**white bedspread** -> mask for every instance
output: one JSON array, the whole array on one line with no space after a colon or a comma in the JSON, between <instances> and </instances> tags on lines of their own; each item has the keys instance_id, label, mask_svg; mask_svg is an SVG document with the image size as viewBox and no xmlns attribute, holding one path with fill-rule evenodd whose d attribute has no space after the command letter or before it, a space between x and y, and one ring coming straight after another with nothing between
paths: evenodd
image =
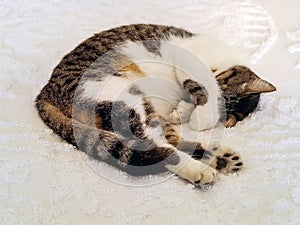
<instances>
[{"instance_id":1,"label":"white bedspread","mask_svg":"<svg viewBox=\"0 0 300 225\"><path fill-rule=\"evenodd\" d=\"M7 225L67 225L126 224L130 225L171 224L265 224L300 224L300 38L300 2L296 0L279 1L219 0L126 1L82 0L66 1L58 0L44 1L0 0L0 100L1 104L0 119L0 225ZM245 169L237 175L222 176L220 181L210 190L202 191L169 174L134 179L109 166L91 160L55 135L40 119L34 106L34 100L39 91L49 78L52 70L62 57L84 39L101 30L129 23L156 23L180 26L195 32L210 32L227 42L236 46L250 53L254 70L277 87L278 91L262 97L259 109L249 117L232 129L227 129L224 138L224 143L241 152L245 163ZM94 170L101 170L101 175ZM121 185L115 182L120 182L127 185Z\"/></svg>"}]
</instances>

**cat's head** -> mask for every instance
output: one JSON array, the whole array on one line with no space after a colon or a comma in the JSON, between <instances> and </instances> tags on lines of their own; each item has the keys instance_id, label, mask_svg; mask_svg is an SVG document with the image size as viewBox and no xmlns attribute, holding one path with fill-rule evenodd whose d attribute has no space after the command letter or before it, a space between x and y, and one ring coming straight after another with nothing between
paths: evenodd
<instances>
[{"instance_id":1,"label":"cat's head","mask_svg":"<svg viewBox=\"0 0 300 225\"><path fill-rule=\"evenodd\" d=\"M220 73L216 77L224 96L230 97L234 96L238 98L243 98L249 95L253 94L257 94L275 91L277 89L273 85L266 81L262 79L247 67L238 65L232 67L225 71Z\"/></svg>"},{"instance_id":2,"label":"cat's head","mask_svg":"<svg viewBox=\"0 0 300 225\"><path fill-rule=\"evenodd\" d=\"M225 102L226 110L226 118L221 119L225 122L225 127L230 127L234 126L237 122L243 120L247 115L255 110L258 104L260 98L260 94L263 93L275 91L276 89L273 85L257 76L255 73L248 68L244 66L234 66L216 76L218 82L222 91Z\"/></svg>"}]
</instances>

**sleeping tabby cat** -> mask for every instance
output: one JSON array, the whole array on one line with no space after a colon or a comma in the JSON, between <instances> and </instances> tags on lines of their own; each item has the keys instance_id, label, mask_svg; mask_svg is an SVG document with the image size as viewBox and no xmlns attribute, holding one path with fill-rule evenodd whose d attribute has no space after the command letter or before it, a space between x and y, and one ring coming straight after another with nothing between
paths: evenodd
<instances>
[{"instance_id":1,"label":"sleeping tabby cat","mask_svg":"<svg viewBox=\"0 0 300 225\"><path fill-rule=\"evenodd\" d=\"M176 124L180 124L190 121L191 128L198 131L212 128L222 121L228 127L233 126L254 110L259 102L260 93L274 91L276 87L261 79L247 67L238 65L241 55L235 53L234 49L226 47L209 37L193 34L185 30L169 26L136 24L116 28L96 34L82 43L64 57L54 70L49 81L36 98L36 106L42 119L56 133L64 139L97 160L105 161L133 175L148 174L168 170L196 185L202 187L209 186L215 182L217 173L228 173L239 171L243 165L239 154L228 147L218 145L206 146L196 140L192 142L183 140L177 132ZM205 62L197 61L184 57L190 53ZM186 49L187 54L175 49ZM179 66L192 72L188 74ZM220 108L223 103L225 108ZM202 71L200 75L197 71Z\"/></svg>"}]
</instances>

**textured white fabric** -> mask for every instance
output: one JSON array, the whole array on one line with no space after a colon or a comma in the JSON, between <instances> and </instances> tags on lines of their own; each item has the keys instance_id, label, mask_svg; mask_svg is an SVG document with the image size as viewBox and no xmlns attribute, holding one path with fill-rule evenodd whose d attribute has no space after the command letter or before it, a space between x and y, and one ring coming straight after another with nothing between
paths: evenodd
<instances>
[{"instance_id":1,"label":"textured white fabric","mask_svg":"<svg viewBox=\"0 0 300 225\"><path fill-rule=\"evenodd\" d=\"M0 225L83 224L87 225L102 224L145 224L296 224L300 224L300 152L300 97L299 54L300 32L299 1L228 0L168 1L117 1L94 0L86 1L38 0L24 1L18 0L12 1L0 0L0 100L1 104L0 119ZM202 32L212 33L229 43L251 53L252 57L253 67L261 76L277 86L278 92L263 96L258 110L234 128L226 130L223 142L241 152L245 162L245 169L238 175L223 176L212 190L202 191L169 174L134 179L111 167L91 160L55 135L39 118L34 105L34 98L50 76L51 71L64 55L84 39L99 31L119 25L139 22L169 24L183 27L197 33ZM204 132L203 137L209 136L209 132ZM186 136L197 135L185 132Z\"/></svg>"}]
</instances>

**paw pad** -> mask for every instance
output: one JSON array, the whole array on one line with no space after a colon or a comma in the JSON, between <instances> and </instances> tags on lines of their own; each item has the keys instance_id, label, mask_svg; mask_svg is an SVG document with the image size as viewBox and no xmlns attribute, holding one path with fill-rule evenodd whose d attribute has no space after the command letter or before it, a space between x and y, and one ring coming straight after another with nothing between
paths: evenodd
<instances>
[{"instance_id":1,"label":"paw pad","mask_svg":"<svg viewBox=\"0 0 300 225\"><path fill-rule=\"evenodd\" d=\"M222 146L220 147L219 148L216 157L215 166L216 170L217 170L221 173L227 174L225 173L231 173L239 171L243 166L242 160L239 154L228 147Z\"/></svg>"}]
</instances>

